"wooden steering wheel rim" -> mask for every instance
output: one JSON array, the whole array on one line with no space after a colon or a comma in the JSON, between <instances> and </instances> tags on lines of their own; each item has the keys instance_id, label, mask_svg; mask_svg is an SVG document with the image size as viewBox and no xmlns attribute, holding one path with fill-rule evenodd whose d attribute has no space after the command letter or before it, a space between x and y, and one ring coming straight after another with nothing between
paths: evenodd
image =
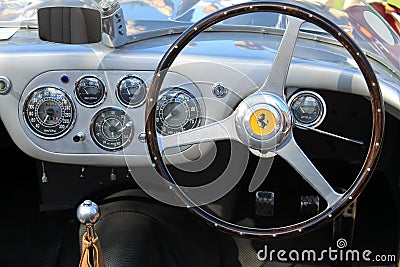
<instances>
[{"instance_id":1,"label":"wooden steering wheel rim","mask_svg":"<svg viewBox=\"0 0 400 267\"><path fill-rule=\"evenodd\" d=\"M161 154L158 142L155 120L156 116L156 102L158 98L161 86L168 71L174 60L189 42L206 29L226 19L243 14L258 12L274 12L296 17L312 23L327 31L343 45L355 60L363 75L369 91L372 110L373 125L372 134L366 158L360 171L352 185L335 204L312 218L292 225L274 228L251 228L230 223L214 216L199 206L192 206L190 199L179 190L171 190L188 209L213 227L226 232L239 236L251 238L286 238L309 232L327 223L337 216L359 196L370 179L376 166L382 149L385 119L384 104L378 81L373 70L364 53L345 31L326 18L314 12L303 7L291 4L284 4L277 2L253 2L235 5L218 11L202 19L184 31L165 53L156 70L148 92L146 103L146 123L145 127L147 144L151 160L156 171L169 183L176 184L168 171Z\"/></svg>"}]
</instances>

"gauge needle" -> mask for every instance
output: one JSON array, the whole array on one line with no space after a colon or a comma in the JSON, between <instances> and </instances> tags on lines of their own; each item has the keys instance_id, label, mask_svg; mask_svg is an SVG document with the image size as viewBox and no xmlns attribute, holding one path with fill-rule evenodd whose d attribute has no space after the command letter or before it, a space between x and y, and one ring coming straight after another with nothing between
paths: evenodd
<instances>
[{"instance_id":1,"label":"gauge needle","mask_svg":"<svg viewBox=\"0 0 400 267\"><path fill-rule=\"evenodd\" d=\"M166 121L173 116L172 112L170 112L167 116L167 118L166 116L164 120Z\"/></svg>"},{"instance_id":2,"label":"gauge needle","mask_svg":"<svg viewBox=\"0 0 400 267\"><path fill-rule=\"evenodd\" d=\"M305 106L305 99L306 98L302 99L301 103L299 103L299 107L301 111L301 112L305 113L304 109L303 108L304 104Z\"/></svg>"},{"instance_id":3,"label":"gauge needle","mask_svg":"<svg viewBox=\"0 0 400 267\"><path fill-rule=\"evenodd\" d=\"M169 118L177 116L180 114L179 110L179 106L182 104L178 104L180 105L174 107L167 116L164 120L167 121Z\"/></svg>"},{"instance_id":4,"label":"gauge needle","mask_svg":"<svg viewBox=\"0 0 400 267\"><path fill-rule=\"evenodd\" d=\"M49 117L49 115L46 115L44 119L45 124L46 123Z\"/></svg>"},{"instance_id":5,"label":"gauge needle","mask_svg":"<svg viewBox=\"0 0 400 267\"><path fill-rule=\"evenodd\" d=\"M127 128L131 128L133 125L134 124L130 121L126 123L124 127L123 127L119 130L118 131L118 132L122 132L123 131Z\"/></svg>"}]
</instances>

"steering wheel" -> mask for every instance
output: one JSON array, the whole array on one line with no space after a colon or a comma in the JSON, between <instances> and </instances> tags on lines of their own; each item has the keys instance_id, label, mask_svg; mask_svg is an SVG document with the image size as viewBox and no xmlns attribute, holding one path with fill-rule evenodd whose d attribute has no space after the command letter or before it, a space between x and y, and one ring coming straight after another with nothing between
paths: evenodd
<instances>
[{"instance_id":1,"label":"steering wheel","mask_svg":"<svg viewBox=\"0 0 400 267\"><path fill-rule=\"evenodd\" d=\"M361 193L370 179L375 168L382 148L384 128L384 104L378 81L369 62L362 51L346 32L326 18L312 11L298 5L273 2L250 2L232 6L218 11L202 19L183 32L167 51L159 63L149 89L146 105L146 134L147 144L152 163L157 172L168 182L176 185L175 181L168 170L162 156L162 152L169 147L188 144L198 143L209 140L221 140L228 139L238 141L252 149L275 153L289 163L327 202L327 208L313 217L295 224L273 228L255 228L243 226L227 222L215 216L199 205L194 205L184 192L178 189L171 190L182 203L193 213L197 215L212 226L229 233L250 238L280 238L294 236L311 231L327 223L343 212ZM293 132L294 125L292 113L285 99L284 90L289 67L300 28L305 21L313 23L325 30L333 36L344 46L354 59L360 69L368 87L372 109L372 133L368 150L360 171L351 186L343 193L336 192L303 152L294 139ZM161 142L157 134L155 121L156 115L156 108L155 103L158 98L161 87L167 72L178 55L190 41L206 29L215 24L232 17L253 12L275 12L288 15L287 26L269 74L266 80L258 90L245 98L228 117L220 121L179 133L163 137ZM254 121L254 116L261 112L269 119L269 125L261 130Z\"/></svg>"}]
</instances>

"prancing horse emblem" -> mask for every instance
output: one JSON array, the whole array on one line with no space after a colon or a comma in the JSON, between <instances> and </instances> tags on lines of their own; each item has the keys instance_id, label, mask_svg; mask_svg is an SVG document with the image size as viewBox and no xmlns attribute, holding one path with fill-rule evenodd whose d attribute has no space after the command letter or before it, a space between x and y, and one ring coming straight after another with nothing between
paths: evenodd
<instances>
[{"instance_id":1,"label":"prancing horse emblem","mask_svg":"<svg viewBox=\"0 0 400 267\"><path fill-rule=\"evenodd\" d=\"M261 130L264 130L265 127L268 126L269 122L267 119L265 122L266 117L265 119L266 116L265 113L261 113L259 117L256 120L258 125Z\"/></svg>"}]
</instances>

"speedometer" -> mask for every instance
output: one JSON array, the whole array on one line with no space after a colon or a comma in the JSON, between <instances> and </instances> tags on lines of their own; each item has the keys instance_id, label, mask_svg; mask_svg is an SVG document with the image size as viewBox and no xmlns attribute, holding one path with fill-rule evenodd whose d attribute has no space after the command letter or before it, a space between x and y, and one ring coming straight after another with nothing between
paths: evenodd
<instances>
[{"instance_id":1,"label":"speedometer","mask_svg":"<svg viewBox=\"0 0 400 267\"><path fill-rule=\"evenodd\" d=\"M195 97L192 94L185 90L180 88L175 88L167 91L163 94L161 96L157 103L156 110L156 125L158 132L164 135L172 134L191 129L197 127L200 123L200 109L199 104Z\"/></svg>"},{"instance_id":2,"label":"speedometer","mask_svg":"<svg viewBox=\"0 0 400 267\"><path fill-rule=\"evenodd\" d=\"M30 94L25 102L23 111L26 124L31 131L38 136L45 139L53 139L58 138L66 134L72 127L75 116L75 111L72 100L65 92L60 89L51 87L43 87L37 89Z\"/></svg>"}]
</instances>

